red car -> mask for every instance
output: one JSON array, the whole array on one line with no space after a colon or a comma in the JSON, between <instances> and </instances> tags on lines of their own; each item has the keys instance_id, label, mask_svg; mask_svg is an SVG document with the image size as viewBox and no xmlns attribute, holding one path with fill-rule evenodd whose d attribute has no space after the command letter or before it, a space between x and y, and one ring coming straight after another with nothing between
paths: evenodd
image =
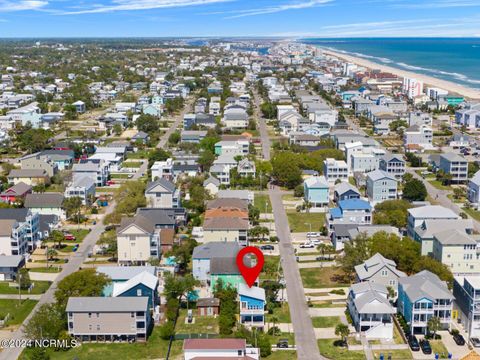
<instances>
[{"instance_id":1,"label":"red car","mask_svg":"<svg viewBox=\"0 0 480 360\"><path fill-rule=\"evenodd\" d=\"M64 239L67 240L72 241L76 240L76 237L74 235L70 234L64 234Z\"/></svg>"},{"instance_id":2,"label":"red car","mask_svg":"<svg viewBox=\"0 0 480 360\"><path fill-rule=\"evenodd\" d=\"M106 183L108 186L115 185L115 182L112 180L107 181Z\"/></svg>"}]
</instances>

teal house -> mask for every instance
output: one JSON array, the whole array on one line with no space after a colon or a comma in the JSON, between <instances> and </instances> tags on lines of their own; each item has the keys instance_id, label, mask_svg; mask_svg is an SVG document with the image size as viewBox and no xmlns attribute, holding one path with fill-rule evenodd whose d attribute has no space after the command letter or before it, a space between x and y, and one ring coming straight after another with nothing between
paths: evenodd
<instances>
[{"instance_id":1,"label":"teal house","mask_svg":"<svg viewBox=\"0 0 480 360\"><path fill-rule=\"evenodd\" d=\"M210 270L210 288L212 292L214 290L218 282L221 282L223 287L227 287L230 286L238 289L239 285L241 284L245 285L245 282L236 264L236 257L230 258L215 258L211 259Z\"/></svg>"},{"instance_id":2,"label":"teal house","mask_svg":"<svg viewBox=\"0 0 480 360\"><path fill-rule=\"evenodd\" d=\"M322 208L328 206L329 202L329 186L327 181L324 176L313 176L308 178L304 182L304 200L312 205L312 208Z\"/></svg>"}]
</instances>

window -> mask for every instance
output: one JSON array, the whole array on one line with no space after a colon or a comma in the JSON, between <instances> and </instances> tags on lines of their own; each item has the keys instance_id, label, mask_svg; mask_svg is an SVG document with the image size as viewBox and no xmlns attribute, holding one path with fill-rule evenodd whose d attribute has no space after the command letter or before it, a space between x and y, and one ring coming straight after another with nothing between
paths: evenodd
<instances>
[{"instance_id":1,"label":"window","mask_svg":"<svg viewBox=\"0 0 480 360\"><path fill-rule=\"evenodd\" d=\"M100 329L100 327L99 323L96 327L97 331L101 330Z\"/></svg>"},{"instance_id":2,"label":"window","mask_svg":"<svg viewBox=\"0 0 480 360\"><path fill-rule=\"evenodd\" d=\"M381 275L385 277L388 275L388 271L386 270L382 270Z\"/></svg>"},{"instance_id":3,"label":"window","mask_svg":"<svg viewBox=\"0 0 480 360\"><path fill-rule=\"evenodd\" d=\"M137 289L137 296L142 296L142 290L141 289Z\"/></svg>"},{"instance_id":4,"label":"window","mask_svg":"<svg viewBox=\"0 0 480 360\"><path fill-rule=\"evenodd\" d=\"M89 318L91 318L92 313L89 312L88 315Z\"/></svg>"}]
</instances>

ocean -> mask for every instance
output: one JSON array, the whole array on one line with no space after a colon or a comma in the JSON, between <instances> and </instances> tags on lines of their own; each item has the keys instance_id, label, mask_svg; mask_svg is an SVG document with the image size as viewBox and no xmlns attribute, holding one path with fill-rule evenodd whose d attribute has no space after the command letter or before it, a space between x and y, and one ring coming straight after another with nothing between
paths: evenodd
<instances>
[{"instance_id":1,"label":"ocean","mask_svg":"<svg viewBox=\"0 0 480 360\"><path fill-rule=\"evenodd\" d=\"M480 38L356 38L334 39L316 39L302 39L301 42L340 52L404 70L420 73L480 90Z\"/></svg>"}]
</instances>

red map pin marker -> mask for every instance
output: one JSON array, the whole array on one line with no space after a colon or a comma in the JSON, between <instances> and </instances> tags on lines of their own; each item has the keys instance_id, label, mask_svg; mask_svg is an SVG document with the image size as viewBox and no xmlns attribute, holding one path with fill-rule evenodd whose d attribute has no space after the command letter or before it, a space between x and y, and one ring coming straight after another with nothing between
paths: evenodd
<instances>
[{"instance_id":1,"label":"red map pin marker","mask_svg":"<svg viewBox=\"0 0 480 360\"><path fill-rule=\"evenodd\" d=\"M264 256L261 250L256 247L245 247L238 252L236 259L237 266L245 281L249 287L252 287L259 275L263 267L264 263ZM244 257L248 254L255 254L257 261L256 266L252 267L249 267L244 264Z\"/></svg>"}]
</instances>

